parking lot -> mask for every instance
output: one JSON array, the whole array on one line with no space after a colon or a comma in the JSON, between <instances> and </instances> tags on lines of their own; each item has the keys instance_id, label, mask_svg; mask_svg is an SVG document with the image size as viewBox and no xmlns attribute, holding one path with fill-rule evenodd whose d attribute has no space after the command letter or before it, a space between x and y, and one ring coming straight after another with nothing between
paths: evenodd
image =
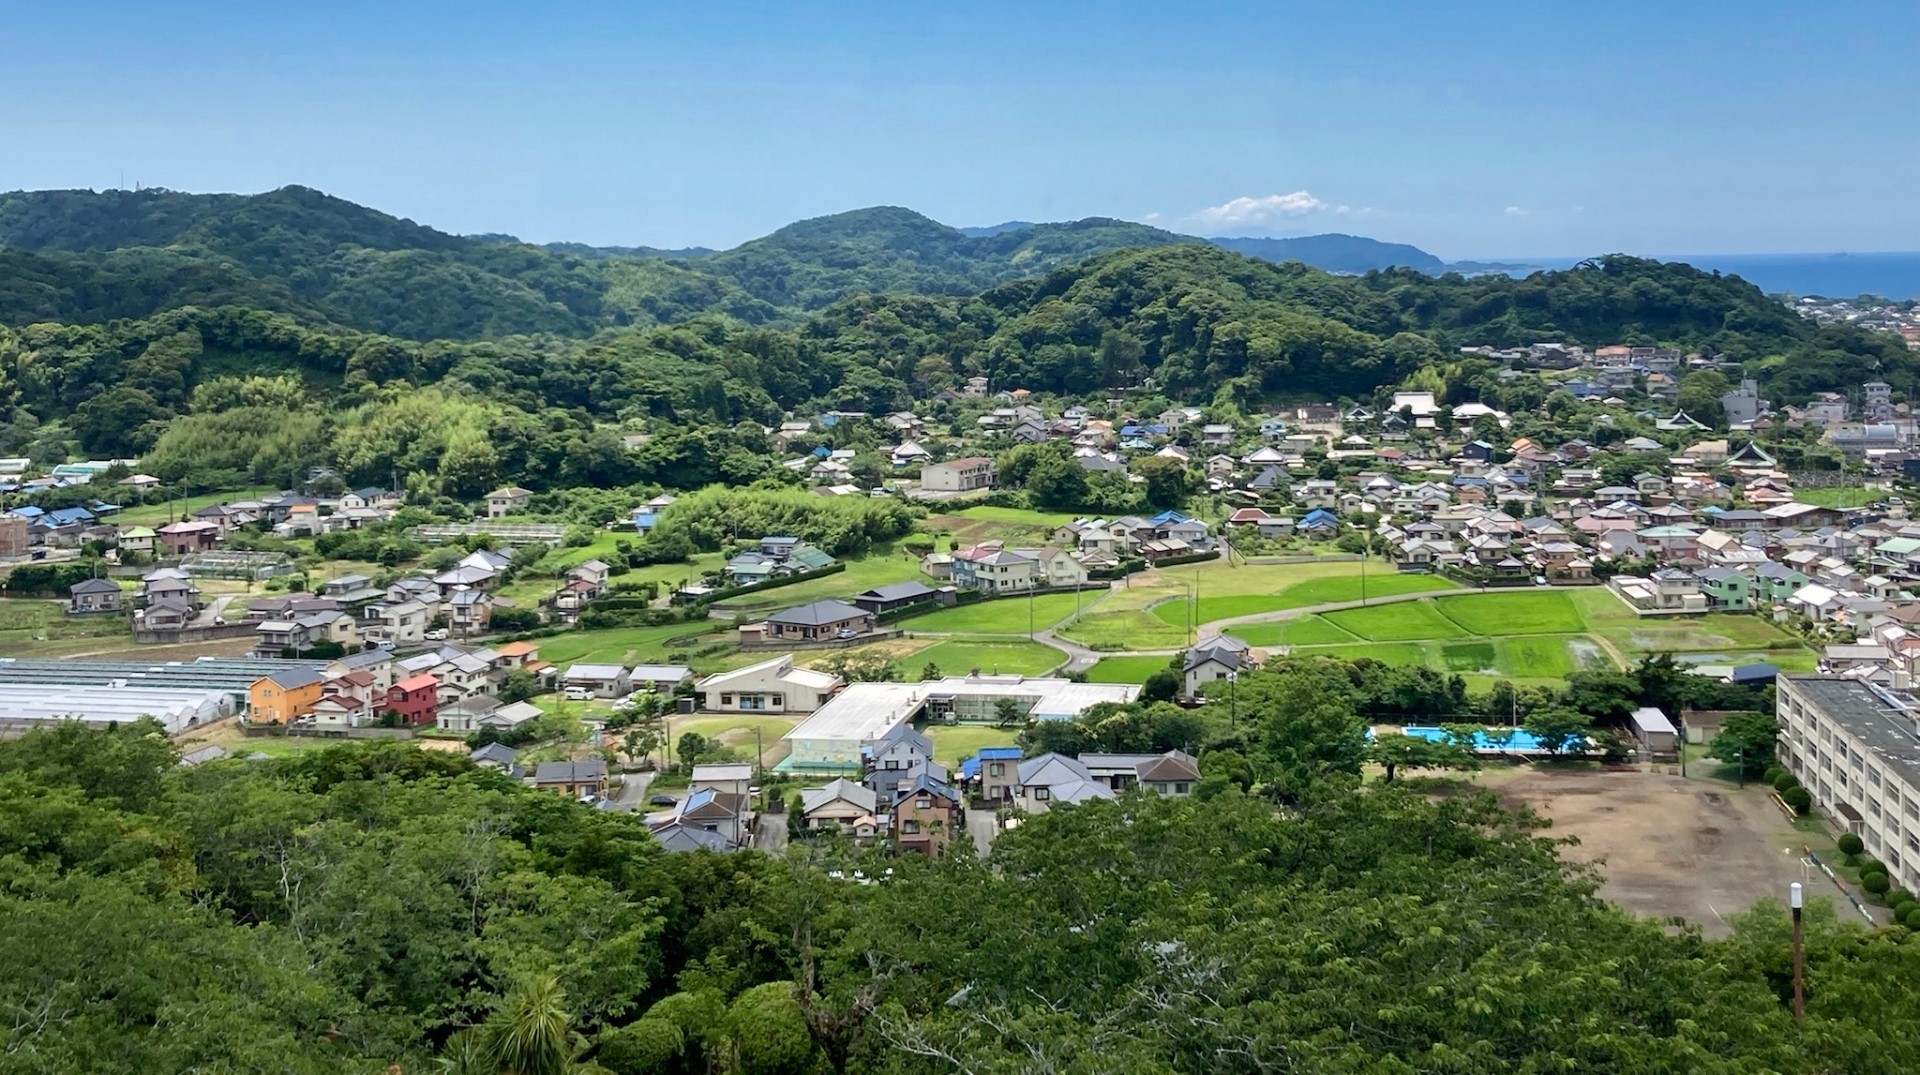
<instances>
[{"instance_id":1,"label":"parking lot","mask_svg":"<svg viewBox=\"0 0 1920 1075\"><path fill-rule=\"evenodd\" d=\"M1793 828L1756 783L1742 790L1720 781L1647 772L1522 767L1484 771L1477 780L1513 806L1526 805L1553 823L1546 835L1577 838L1579 844L1562 849L1569 859L1596 862L1605 881L1599 895L1640 914L1661 918L1679 916L1699 925L1709 937L1727 933L1726 918L1770 894L1783 900L1791 881L1806 881L1813 896L1837 896L1827 880L1804 873L1800 860L1803 845L1825 843Z\"/></svg>"}]
</instances>

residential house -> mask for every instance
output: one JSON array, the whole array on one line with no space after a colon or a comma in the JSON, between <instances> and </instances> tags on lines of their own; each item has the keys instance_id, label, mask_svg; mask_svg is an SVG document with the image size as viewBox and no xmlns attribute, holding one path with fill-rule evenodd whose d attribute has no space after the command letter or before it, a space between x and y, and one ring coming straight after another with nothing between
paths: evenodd
<instances>
[{"instance_id":1,"label":"residential house","mask_svg":"<svg viewBox=\"0 0 1920 1075\"><path fill-rule=\"evenodd\" d=\"M487 518L493 519L524 512L530 504L533 491L517 486L507 486L486 494L485 499Z\"/></svg>"},{"instance_id":2,"label":"residential house","mask_svg":"<svg viewBox=\"0 0 1920 1075\"><path fill-rule=\"evenodd\" d=\"M914 852L930 857L938 857L952 840L965 837L963 805L960 795L949 785L923 774L909 786L899 791L895 797L891 812L891 835L896 847L902 852Z\"/></svg>"},{"instance_id":3,"label":"residential house","mask_svg":"<svg viewBox=\"0 0 1920 1075\"><path fill-rule=\"evenodd\" d=\"M160 554L175 557L181 557L194 553L210 550L218 544L223 532L218 524L199 520L173 522L156 530L156 545Z\"/></svg>"},{"instance_id":4,"label":"residential house","mask_svg":"<svg viewBox=\"0 0 1920 1075\"><path fill-rule=\"evenodd\" d=\"M123 594L119 585L107 579L93 578L74 583L70 588L70 598L69 611L76 614L114 613L122 610Z\"/></svg>"},{"instance_id":5,"label":"residential house","mask_svg":"<svg viewBox=\"0 0 1920 1075\"><path fill-rule=\"evenodd\" d=\"M904 776L908 771L933 761L933 745L930 738L904 721L893 727L867 747L863 783L878 794L889 798L897 791Z\"/></svg>"},{"instance_id":6,"label":"residential house","mask_svg":"<svg viewBox=\"0 0 1920 1075\"><path fill-rule=\"evenodd\" d=\"M693 680L693 671L685 665L666 665L644 664L636 666L629 671L629 684L634 692L673 692L683 684Z\"/></svg>"},{"instance_id":7,"label":"residential house","mask_svg":"<svg viewBox=\"0 0 1920 1075\"><path fill-rule=\"evenodd\" d=\"M464 637L484 633L489 629L493 610L502 600L483 590L470 589L456 591L449 596L446 603L449 627L453 634Z\"/></svg>"},{"instance_id":8,"label":"residential house","mask_svg":"<svg viewBox=\"0 0 1920 1075\"><path fill-rule=\"evenodd\" d=\"M398 602L372 604L361 611L364 633L369 640L390 642L397 646L421 644L432 618L427 606L418 600L405 600Z\"/></svg>"},{"instance_id":9,"label":"residential house","mask_svg":"<svg viewBox=\"0 0 1920 1075\"><path fill-rule=\"evenodd\" d=\"M151 558L155 553L157 534L152 528L141 526L132 526L120 530L116 537L115 544L124 559L128 553Z\"/></svg>"},{"instance_id":10,"label":"residential house","mask_svg":"<svg viewBox=\"0 0 1920 1075\"><path fill-rule=\"evenodd\" d=\"M596 759L581 761L540 762L535 771L533 781L535 788L577 798L597 798L604 792L606 784L606 767L604 761Z\"/></svg>"},{"instance_id":11,"label":"residential house","mask_svg":"<svg viewBox=\"0 0 1920 1075\"><path fill-rule=\"evenodd\" d=\"M776 612L766 617L759 626L761 639L768 642L792 641L803 642L854 638L875 629L876 621L874 612L835 600L822 600Z\"/></svg>"},{"instance_id":12,"label":"residential house","mask_svg":"<svg viewBox=\"0 0 1920 1075\"><path fill-rule=\"evenodd\" d=\"M1040 565L1036 556L991 545L981 545L953 553L952 561L952 582L958 586L993 593L1023 592L1034 588Z\"/></svg>"},{"instance_id":13,"label":"residential house","mask_svg":"<svg viewBox=\"0 0 1920 1075\"><path fill-rule=\"evenodd\" d=\"M916 580L874 587L855 596L852 600L853 606L877 616L911 606L935 602L939 597L941 592Z\"/></svg>"},{"instance_id":14,"label":"residential house","mask_svg":"<svg viewBox=\"0 0 1920 1075\"><path fill-rule=\"evenodd\" d=\"M1251 650L1247 643L1230 635L1220 635L1202 641L1187 651L1183 664L1184 694L1186 698L1197 698L1207 693L1205 686L1223 680L1230 680L1255 667Z\"/></svg>"},{"instance_id":15,"label":"residential house","mask_svg":"<svg viewBox=\"0 0 1920 1075\"><path fill-rule=\"evenodd\" d=\"M712 712L811 713L827 702L845 683L839 676L818 670L794 667L793 655L788 654L742 668L707 676L696 685L703 710Z\"/></svg>"},{"instance_id":16,"label":"residential house","mask_svg":"<svg viewBox=\"0 0 1920 1075\"><path fill-rule=\"evenodd\" d=\"M147 631L159 633L181 631L195 616L195 609L185 598L167 597L148 602L145 608L136 613L136 627Z\"/></svg>"},{"instance_id":17,"label":"residential house","mask_svg":"<svg viewBox=\"0 0 1920 1075\"><path fill-rule=\"evenodd\" d=\"M522 771L517 762L517 750L502 743L492 742L470 751L468 759L477 766L502 772L517 777L522 775Z\"/></svg>"},{"instance_id":18,"label":"residential house","mask_svg":"<svg viewBox=\"0 0 1920 1075\"><path fill-rule=\"evenodd\" d=\"M1098 799L1112 799L1116 795L1109 784L1095 780L1087 768L1077 759L1053 752L1019 762L1010 801L1028 813L1045 813L1057 805L1072 804Z\"/></svg>"},{"instance_id":19,"label":"residential house","mask_svg":"<svg viewBox=\"0 0 1920 1075\"><path fill-rule=\"evenodd\" d=\"M801 793L805 829L815 831L828 830L837 831L860 841L871 840L878 832L879 796L868 788L843 778L837 778L823 787L803 789Z\"/></svg>"},{"instance_id":20,"label":"residential house","mask_svg":"<svg viewBox=\"0 0 1920 1075\"><path fill-rule=\"evenodd\" d=\"M562 677L562 685L569 690L579 689L587 691L595 698L617 698L632 692L630 674L626 666L611 664L577 663L569 666Z\"/></svg>"},{"instance_id":21,"label":"residential house","mask_svg":"<svg viewBox=\"0 0 1920 1075\"><path fill-rule=\"evenodd\" d=\"M1011 799L1018 782L1021 751L1019 747L983 747L978 754L977 795L991 802L999 802Z\"/></svg>"},{"instance_id":22,"label":"residential house","mask_svg":"<svg viewBox=\"0 0 1920 1075\"><path fill-rule=\"evenodd\" d=\"M973 456L925 466L921 470L921 484L923 489L935 492L961 493L992 488L995 480L995 463L990 457Z\"/></svg>"},{"instance_id":23,"label":"residential house","mask_svg":"<svg viewBox=\"0 0 1920 1075\"><path fill-rule=\"evenodd\" d=\"M391 713L406 727L421 727L435 724L437 720L438 679L429 673L409 677L393 684L387 691L378 707L381 711Z\"/></svg>"},{"instance_id":24,"label":"residential house","mask_svg":"<svg viewBox=\"0 0 1920 1075\"><path fill-rule=\"evenodd\" d=\"M271 673L255 681L249 688L249 719L255 723L288 724L310 713L323 696L324 678L320 672L307 668L288 668Z\"/></svg>"},{"instance_id":25,"label":"residential house","mask_svg":"<svg viewBox=\"0 0 1920 1075\"><path fill-rule=\"evenodd\" d=\"M1715 566L1702 569L1696 573L1710 607L1717 611L1743 612L1751 609L1753 600L1753 583L1748 576L1726 567Z\"/></svg>"}]
</instances>

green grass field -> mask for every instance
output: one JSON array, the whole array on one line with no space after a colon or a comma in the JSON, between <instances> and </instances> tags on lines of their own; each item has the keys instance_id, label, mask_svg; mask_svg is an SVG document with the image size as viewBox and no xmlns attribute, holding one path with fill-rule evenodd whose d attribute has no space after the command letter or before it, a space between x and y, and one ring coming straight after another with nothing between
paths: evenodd
<instances>
[{"instance_id":1,"label":"green grass field","mask_svg":"<svg viewBox=\"0 0 1920 1075\"><path fill-rule=\"evenodd\" d=\"M1322 614L1328 622L1361 638L1373 641L1396 641L1441 639L1465 635L1470 633L1440 613L1434 604L1422 600L1338 611Z\"/></svg>"},{"instance_id":2,"label":"green grass field","mask_svg":"<svg viewBox=\"0 0 1920 1075\"><path fill-rule=\"evenodd\" d=\"M1360 641L1358 637L1321 615L1312 615L1284 621L1236 626L1224 632L1258 647L1275 646L1305 646L1349 643Z\"/></svg>"},{"instance_id":3,"label":"green grass field","mask_svg":"<svg viewBox=\"0 0 1920 1075\"><path fill-rule=\"evenodd\" d=\"M707 738L717 738L724 744L741 750L743 757L751 758L754 749L755 731L759 732L763 766L773 766L783 759L789 751L781 740L798 722L790 718L773 716L761 717L729 714L725 715L668 718L666 725L668 734L676 747L682 736L693 732Z\"/></svg>"},{"instance_id":4,"label":"green grass field","mask_svg":"<svg viewBox=\"0 0 1920 1075\"><path fill-rule=\"evenodd\" d=\"M688 648L727 641L729 625L717 621L670 624L661 626L618 628L590 631L572 631L549 638L535 640L543 660L563 666L578 662L635 664L664 653L668 639L697 634L705 630L714 632Z\"/></svg>"},{"instance_id":5,"label":"green grass field","mask_svg":"<svg viewBox=\"0 0 1920 1075\"><path fill-rule=\"evenodd\" d=\"M1886 489L1874 489L1857 486L1838 486L1823 488L1796 488L1794 495L1795 501L1830 508L1854 508L1884 500L1890 495Z\"/></svg>"},{"instance_id":6,"label":"green grass field","mask_svg":"<svg viewBox=\"0 0 1920 1075\"><path fill-rule=\"evenodd\" d=\"M107 518L117 526L139 526L156 527L203 508L231 501L256 499L278 491L279 486L253 486L229 491L199 494L182 499L177 497L169 502L132 506Z\"/></svg>"},{"instance_id":7,"label":"green grass field","mask_svg":"<svg viewBox=\"0 0 1920 1075\"><path fill-rule=\"evenodd\" d=\"M1117 684L1144 684L1147 678L1155 672L1169 667L1169 657L1157 655L1103 657L1087 673L1087 682Z\"/></svg>"},{"instance_id":8,"label":"green grass field","mask_svg":"<svg viewBox=\"0 0 1920 1075\"><path fill-rule=\"evenodd\" d=\"M1292 656L1327 656L1349 661L1371 659L1393 665L1431 666L1429 644L1414 642L1383 642L1296 648Z\"/></svg>"},{"instance_id":9,"label":"green grass field","mask_svg":"<svg viewBox=\"0 0 1920 1075\"><path fill-rule=\"evenodd\" d=\"M905 631L965 634L1028 634L1030 622L1034 631L1044 630L1073 615L1077 603L1084 608L1094 603L1105 591L1092 590L1082 594L1066 593L1041 594L1030 598L1015 597L987 600L940 610L898 621L897 626ZM863 586L842 591L852 593L867 588Z\"/></svg>"},{"instance_id":10,"label":"green grass field","mask_svg":"<svg viewBox=\"0 0 1920 1075\"><path fill-rule=\"evenodd\" d=\"M1185 647L1191 639L1185 628L1168 624L1143 610L1123 610L1110 612L1097 611L1084 615L1059 631L1060 636L1093 649L1108 651L1167 649Z\"/></svg>"},{"instance_id":11,"label":"green grass field","mask_svg":"<svg viewBox=\"0 0 1920 1075\"><path fill-rule=\"evenodd\" d=\"M999 540L1014 542L1042 542L1051 531L1074 520L1075 515L1016 508L980 505L950 513L930 515L925 525L929 529L946 530L952 534L955 547L963 548L986 541Z\"/></svg>"},{"instance_id":12,"label":"green grass field","mask_svg":"<svg viewBox=\"0 0 1920 1075\"><path fill-rule=\"evenodd\" d=\"M1527 636L1500 638L1495 641L1497 657L1494 667L1507 676L1531 678L1562 678L1579 668L1569 648L1570 638L1563 636L1531 635Z\"/></svg>"},{"instance_id":13,"label":"green grass field","mask_svg":"<svg viewBox=\"0 0 1920 1075\"><path fill-rule=\"evenodd\" d=\"M982 747L1016 745L1017 730L968 725L930 725L923 729L933 743L935 761L956 770L963 759L976 755Z\"/></svg>"},{"instance_id":14,"label":"green grass field","mask_svg":"<svg viewBox=\"0 0 1920 1075\"><path fill-rule=\"evenodd\" d=\"M1361 600L1363 581L1355 564L1335 565L1354 569L1352 573L1297 580L1271 593L1247 592L1209 593L1209 587L1233 586L1241 581L1219 571L1201 580L1197 622L1201 623L1315 605ZM1455 589L1453 582L1436 576L1370 571L1363 582L1367 598ZM1154 615L1170 625L1185 627L1190 615L1190 599L1176 597L1153 607Z\"/></svg>"},{"instance_id":15,"label":"green grass field","mask_svg":"<svg viewBox=\"0 0 1920 1075\"><path fill-rule=\"evenodd\" d=\"M1510 593L1489 593L1445 597L1435 601L1438 611L1471 635L1494 635L1572 633L1584 630L1586 625L1566 593L1519 591Z\"/></svg>"},{"instance_id":16,"label":"green grass field","mask_svg":"<svg viewBox=\"0 0 1920 1075\"><path fill-rule=\"evenodd\" d=\"M127 620L119 615L70 616L65 611L65 602L19 599L0 599L0 657L53 657L98 650L130 649L134 645Z\"/></svg>"},{"instance_id":17,"label":"green grass field","mask_svg":"<svg viewBox=\"0 0 1920 1075\"><path fill-rule=\"evenodd\" d=\"M908 678L916 678L924 664L934 663L944 675L962 676L977 668L985 674L1039 675L1058 667L1066 661L1066 653L1045 644L1024 641L959 639L948 639L900 659L901 672Z\"/></svg>"},{"instance_id":18,"label":"green grass field","mask_svg":"<svg viewBox=\"0 0 1920 1075\"><path fill-rule=\"evenodd\" d=\"M1495 644L1489 641L1463 641L1444 643L1439 650L1441 662L1448 672L1481 672L1494 667L1496 659Z\"/></svg>"}]
</instances>

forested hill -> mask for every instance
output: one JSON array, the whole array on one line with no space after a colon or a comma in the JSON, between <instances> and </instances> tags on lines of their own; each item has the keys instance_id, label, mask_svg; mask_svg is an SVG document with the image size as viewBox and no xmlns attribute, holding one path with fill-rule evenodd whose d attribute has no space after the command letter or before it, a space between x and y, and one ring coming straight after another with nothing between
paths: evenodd
<instances>
[{"instance_id":1,"label":"forested hill","mask_svg":"<svg viewBox=\"0 0 1920 1075\"><path fill-rule=\"evenodd\" d=\"M582 337L608 327L666 324L714 313L749 324L791 324L856 293L966 296L1115 251L1209 242L1275 262L1297 260L1341 273L1399 265L1436 273L1443 263L1418 248L1351 236L1201 240L1110 218L958 230L902 207L870 208L801 221L727 251L523 243L509 235L455 236L301 186L256 195L190 194L168 191L37 191L0 194L0 323L96 323L192 306L243 306L292 315L304 321L417 340L494 338L535 333Z\"/></svg>"}]
</instances>

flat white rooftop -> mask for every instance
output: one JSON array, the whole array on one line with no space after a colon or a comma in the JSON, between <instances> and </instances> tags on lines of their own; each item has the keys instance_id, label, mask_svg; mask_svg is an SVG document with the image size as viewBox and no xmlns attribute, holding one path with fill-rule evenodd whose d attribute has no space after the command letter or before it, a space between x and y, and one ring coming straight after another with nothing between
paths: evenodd
<instances>
[{"instance_id":1,"label":"flat white rooftop","mask_svg":"<svg viewBox=\"0 0 1920 1075\"><path fill-rule=\"evenodd\" d=\"M1077 683L1063 678L1032 678L1015 675L948 677L919 683L856 683L848 686L783 738L794 740L844 740L866 742L879 738L895 726L916 716L930 699L970 697L991 699L1012 698L1021 702L1028 715L1036 719L1070 719L1093 705L1106 702L1125 703L1136 699L1140 689L1137 685Z\"/></svg>"},{"instance_id":2,"label":"flat white rooftop","mask_svg":"<svg viewBox=\"0 0 1920 1075\"><path fill-rule=\"evenodd\" d=\"M45 723L73 718L93 725L130 722L149 715L157 720L171 733L179 732L197 721L211 719L225 713L228 694L217 690L178 690L135 687L33 685L0 683L0 722Z\"/></svg>"}]
</instances>

